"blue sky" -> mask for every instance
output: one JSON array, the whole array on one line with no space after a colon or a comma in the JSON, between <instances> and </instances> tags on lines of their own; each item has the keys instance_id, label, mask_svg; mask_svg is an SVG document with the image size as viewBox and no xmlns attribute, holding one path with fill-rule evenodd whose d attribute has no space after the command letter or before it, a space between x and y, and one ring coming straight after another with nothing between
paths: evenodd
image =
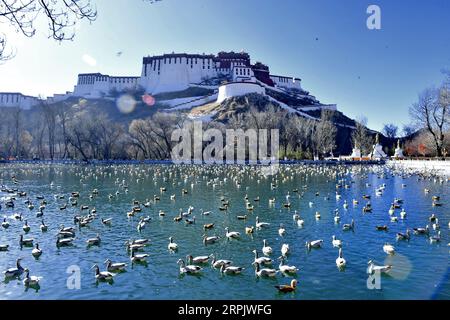
<instances>
[{"instance_id":1,"label":"blue sky","mask_svg":"<svg viewBox=\"0 0 450 320\"><path fill-rule=\"evenodd\" d=\"M17 91L28 94L45 96L72 90L79 72L100 72L113 75L140 75L143 55L175 52L216 53L223 50L248 51L254 61L261 61L269 65L272 73L300 77L304 87L324 103L338 103L338 109L351 117L367 116L370 128L381 129L383 123L392 122L401 125L409 122L408 108L417 98L417 94L426 87L439 84L443 78L440 69L450 67L450 0L415 1L399 0L321 0L313 1L301 0L164 0L155 4L149 4L141 0L92 0L98 8L98 20L90 24L84 21L78 25L74 41L59 44L50 39L43 20L37 23L43 27L33 39L24 38L4 24L0 24L0 31L7 34L9 41L17 50L16 58L0 66L0 91ZM381 30L370 30L366 28L367 8L371 3L381 7ZM124 53L119 57L115 54L120 51Z\"/></svg>"}]
</instances>

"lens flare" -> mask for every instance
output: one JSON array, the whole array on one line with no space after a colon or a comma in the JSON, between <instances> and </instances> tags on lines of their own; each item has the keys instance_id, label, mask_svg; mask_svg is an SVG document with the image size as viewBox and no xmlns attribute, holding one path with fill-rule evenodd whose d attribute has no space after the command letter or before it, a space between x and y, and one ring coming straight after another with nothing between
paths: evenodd
<instances>
[{"instance_id":1,"label":"lens flare","mask_svg":"<svg viewBox=\"0 0 450 320\"><path fill-rule=\"evenodd\" d=\"M412 269L412 265L411 261L405 256L397 253L389 256L385 259L384 264L387 265L392 265L393 267L389 274L392 278L394 278L398 280L405 280L410 274Z\"/></svg>"},{"instance_id":2,"label":"lens flare","mask_svg":"<svg viewBox=\"0 0 450 320\"><path fill-rule=\"evenodd\" d=\"M121 113L126 113L124 114L130 113L134 111L137 103L135 99L130 95L126 94L119 97L116 102L117 107Z\"/></svg>"},{"instance_id":3,"label":"lens flare","mask_svg":"<svg viewBox=\"0 0 450 320\"><path fill-rule=\"evenodd\" d=\"M155 98L152 96L148 94L144 94L142 97L142 101L147 105L149 106L153 106L156 102Z\"/></svg>"}]
</instances>

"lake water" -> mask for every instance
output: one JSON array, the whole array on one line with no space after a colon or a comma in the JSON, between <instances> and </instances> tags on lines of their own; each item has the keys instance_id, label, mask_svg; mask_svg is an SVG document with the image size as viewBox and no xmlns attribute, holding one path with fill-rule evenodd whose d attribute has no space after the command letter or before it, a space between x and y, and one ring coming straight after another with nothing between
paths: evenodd
<instances>
[{"instance_id":1,"label":"lake water","mask_svg":"<svg viewBox=\"0 0 450 320\"><path fill-rule=\"evenodd\" d=\"M30 269L30 274L42 277L39 290L25 288L20 279L0 282L0 299L450 299L449 268L449 242L450 196L448 182L409 176L393 175L382 166L359 167L281 165L278 175L265 177L253 167L223 166L125 165L96 166L29 164L0 164L0 184L27 192L27 197L16 199L14 209L6 209L4 203L11 194L0 193L2 207L0 215L5 216L11 225L8 229L0 228L0 245L9 243L9 251L0 253L0 272L14 266L16 258L23 257L22 265ZM273 286L289 283L292 278L278 274L274 279L257 279L251 264L254 258L252 250L257 249L261 254L264 238L273 249L274 267L278 267L277 257L284 242L292 248L287 263L300 269L296 276L298 287L295 293L280 294ZM189 254L199 256L215 253L219 258L232 260L234 265L246 268L240 276L222 276L219 271L206 266L200 276L180 276L177 260ZM60 225L74 226L73 217L81 213L80 204L97 209L97 217L89 226L77 230L73 247L57 248L55 244ZM431 244L426 236L411 235L410 241L396 241L396 233L430 224L431 234L436 234L427 218L433 213L439 218L442 241ZM124 241L148 237L152 243L143 251L149 254L148 265L131 265ZM97 264L105 271L104 260L128 263L127 271L116 276L112 284L96 282L92 265ZM381 275L381 290L368 290L367 285L367 263L371 258L378 264L393 264L391 275ZM38 260L32 257L30 248L20 248L19 243L23 222L13 219L14 213L22 213L32 228L25 238L34 238L44 252ZM407 215L403 221L396 209L399 222L391 222L388 210L394 198L402 198ZM143 203L155 195L161 199L132 218L127 217L134 198ZM332 234L343 241L343 253L348 265L344 271L338 271L335 262L339 252L331 244ZM81 288L73 290L67 288L68 266L78 266L81 271ZM184 213L192 205L196 223L191 225L172 221L182 207ZM218 235L222 237L218 243L206 246L202 244L203 226L207 223L215 223L215 228L207 231L207 235ZM41 218L36 217L40 201L35 196L44 196L47 202L43 218L50 229L43 234L39 228ZM271 224L269 228L257 231L251 236L245 234L245 227L255 224L256 217ZM72 191L81 192L77 207L68 204L66 211L59 209L69 198ZM140 216L150 216L154 219L139 234L136 227ZM323 248L306 251L305 241L324 239ZM99 233L102 241L100 246L87 248L85 241ZM227 241L224 229L241 232L241 240ZM385 241L395 245L396 254L390 257L382 251ZM367 201L361 197L366 194L371 196L372 213L363 213L362 208ZM299 228L292 218L296 209L305 221L303 228ZM171 235L179 247L178 253L170 253L167 247ZM355 221L355 231L342 231L342 224ZM227 211L219 211L222 196L231 203ZM443 206L432 206L432 195L440 195ZM254 206L254 211L246 211L244 198L245 194ZM382 184L387 184L382 196L375 196L375 189ZM284 223L287 233L283 238L277 233L280 223ZM340 212L341 224L333 222L335 208ZM24 202L29 197L36 208L30 211ZM388 225L389 232L376 231L376 225ZM290 191L291 209L282 207ZM113 218L109 228L101 223L101 218ZM350 187L335 188L339 180ZM98 195L88 198L93 189L98 189ZM238 220L236 216L247 214L247 220ZM269 197L277 199L275 205L269 205ZM201 210L213 212L208 216L201 216ZM55 199L56 194L64 194L66 199ZM315 212L320 211L321 219L315 220ZM341 199L336 200L336 189L342 195ZM351 199L357 199L360 203L354 207ZM167 214L163 218L158 215L161 209ZM351 205L343 209L344 199ZM128 193L122 186L123 181L128 187ZM12 175L19 183L13 184ZM169 199L173 193L176 200ZM167 187L162 193L160 187ZM188 193L182 194L183 187Z\"/></svg>"}]
</instances>

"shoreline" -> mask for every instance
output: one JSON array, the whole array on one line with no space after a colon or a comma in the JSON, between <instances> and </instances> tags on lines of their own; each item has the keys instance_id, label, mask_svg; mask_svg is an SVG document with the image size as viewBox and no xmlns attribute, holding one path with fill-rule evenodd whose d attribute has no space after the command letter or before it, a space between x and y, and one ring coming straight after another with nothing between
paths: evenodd
<instances>
[{"instance_id":1,"label":"shoreline","mask_svg":"<svg viewBox=\"0 0 450 320\"><path fill-rule=\"evenodd\" d=\"M296 165L294 164L306 165L386 165L389 169L407 171L408 173L429 175L450 177L450 160L418 160L414 159L396 160L389 160L383 160L355 161L349 160L281 160L277 163L271 165ZM170 160L91 160L89 161L75 160L0 160L0 164L33 164L62 165L141 165L145 164L150 165L170 165L177 164ZM245 165L267 166L267 164L257 163L252 165L246 160ZM220 163L214 165L235 165L235 163ZM199 165L195 163L184 164L185 165ZM209 163L203 163L204 166Z\"/></svg>"}]
</instances>

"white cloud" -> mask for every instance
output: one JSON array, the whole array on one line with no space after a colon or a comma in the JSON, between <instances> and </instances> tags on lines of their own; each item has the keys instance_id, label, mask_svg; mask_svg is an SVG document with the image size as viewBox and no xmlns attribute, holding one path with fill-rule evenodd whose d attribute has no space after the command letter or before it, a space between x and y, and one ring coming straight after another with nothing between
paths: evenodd
<instances>
[{"instance_id":1,"label":"white cloud","mask_svg":"<svg viewBox=\"0 0 450 320\"><path fill-rule=\"evenodd\" d=\"M87 64L93 67L97 65L97 61L91 56L87 54L85 54L82 56L82 60Z\"/></svg>"}]
</instances>

